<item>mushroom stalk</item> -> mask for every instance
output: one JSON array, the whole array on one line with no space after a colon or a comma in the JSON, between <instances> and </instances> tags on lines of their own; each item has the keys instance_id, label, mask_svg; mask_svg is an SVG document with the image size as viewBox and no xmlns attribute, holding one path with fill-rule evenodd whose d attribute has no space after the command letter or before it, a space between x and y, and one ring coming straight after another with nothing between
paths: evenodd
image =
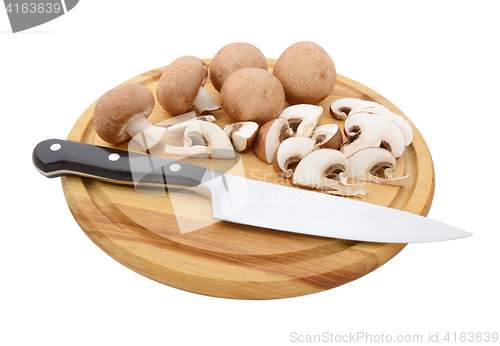
<instances>
[{"instance_id":1,"label":"mushroom stalk","mask_svg":"<svg viewBox=\"0 0 500 346\"><path fill-rule=\"evenodd\" d=\"M213 111L219 110L221 108L214 99L208 91L202 86L201 86L193 103L193 106L200 114L205 115Z\"/></svg>"},{"instance_id":2,"label":"mushroom stalk","mask_svg":"<svg viewBox=\"0 0 500 346\"><path fill-rule=\"evenodd\" d=\"M128 83L117 86L109 91L98 101L94 110L93 119L93 124L97 134L108 143L119 144L133 137L137 143L147 150L158 144L166 132L165 128L155 126L146 119L152 112L155 106L155 100L153 95L149 89L142 85L135 83Z\"/></svg>"},{"instance_id":3,"label":"mushroom stalk","mask_svg":"<svg viewBox=\"0 0 500 346\"><path fill-rule=\"evenodd\" d=\"M125 132L133 138L142 145L145 149L149 149L156 145L163 137L166 133L166 128L160 127L154 125L150 122L141 114L133 117L125 128L124 127Z\"/></svg>"},{"instance_id":4,"label":"mushroom stalk","mask_svg":"<svg viewBox=\"0 0 500 346\"><path fill-rule=\"evenodd\" d=\"M167 112L174 116L186 113L193 105L198 97L196 108L200 113L205 114L221 108L210 95L208 91L203 88L207 78L208 72L206 64L199 58L192 56L183 56L173 61L170 65L166 67L159 80L156 89L158 102Z\"/></svg>"}]
</instances>

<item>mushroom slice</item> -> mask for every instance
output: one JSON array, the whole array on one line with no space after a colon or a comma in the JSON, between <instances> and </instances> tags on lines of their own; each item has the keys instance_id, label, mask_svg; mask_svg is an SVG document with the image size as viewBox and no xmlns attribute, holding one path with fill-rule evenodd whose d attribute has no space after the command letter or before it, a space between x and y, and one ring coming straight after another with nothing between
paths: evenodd
<instances>
[{"instance_id":1,"label":"mushroom slice","mask_svg":"<svg viewBox=\"0 0 500 346\"><path fill-rule=\"evenodd\" d=\"M412 142L413 136L413 131L408 121L401 116L394 113L384 106L376 102L353 98L344 98L331 102L330 111L333 117L339 120L344 120L348 117L356 113L365 112L372 114L377 114L388 118L400 126L405 136L405 143L407 147Z\"/></svg>"},{"instance_id":2,"label":"mushroom slice","mask_svg":"<svg viewBox=\"0 0 500 346\"><path fill-rule=\"evenodd\" d=\"M382 108L374 107L369 107L362 110L364 112L372 114L377 114L386 118L396 123L402 130L405 137L405 145L407 146L412 143L413 137L413 131L411 126L409 122L401 116L394 113L387 108L383 107ZM351 111L351 115L359 111Z\"/></svg>"},{"instance_id":3,"label":"mushroom slice","mask_svg":"<svg viewBox=\"0 0 500 346\"><path fill-rule=\"evenodd\" d=\"M345 196L357 196L361 197L365 195L368 188L364 185L347 184L347 177L351 169L350 163L346 156L337 150L331 149L319 149L310 153L300 160L293 175L292 184L296 185L324 191L330 194Z\"/></svg>"},{"instance_id":4,"label":"mushroom slice","mask_svg":"<svg viewBox=\"0 0 500 346\"><path fill-rule=\"evenodd\" d=\"M318 123L320 117L324 109L320 106L307 104L301 104L288 107L282 111L279 117L287 120L295 135L305 137L310 137L314 129Z\"/></svg>"},{"instance_id":5,"label":"mushroom slice","mask_svg":"<svg viewBox=\"0 0 500 346\"><path fill-rule=\"evenodd\" d=\"M205 121L213 123L217 119L212 115L204 115L206 116L194 117L196 116L194 110L193 112L185 113L187 114L192 113L193 117L191 119L172 125L167 128L167 131L172 134L181 136L183 135L186 128L193 123L200 121Z\"/></svg>"},{"instance_id":6,"label":"mushroom slice","mask_svg":"<svg viewBox=\"0 0 500 346\"><path fill-rule=\"evenodd\" d=\"M366 148L358 151L351 155L349 158L351 165L351 170L348 177L355 180L368 181L386 185L399 186L405 186L410 184L411 179L410 175L398 178L393 178L396 165L396 160L392 154L389 151L382 148ZM381 177L376 174L382 170L384 177Z\"/></svg>"},{"instance_id":7,"label":"mushroom slice","mask_svg":"<svg viewBox=\"0 0 500 346\"><path fill-rule=\"evenodd\" d=\"M385 108L385 106L373 101L368 101L356 98L342 98L332 102L330 108L330 112L335 119L341 120L345 120L350 114L364 109L369 107L376 108Z\"/></svg>"},{"instance_id":8,"label":"mushroom slice","mask_svg":"<svg viewBox=\"0 0 500 346\"><path fill-rule=\"evenodd\" d=\"M230 140L226 133L217 125L211 122L197 121L186 127L183 139L184 147L178 147L167 144L164 149L164 153L189 157L202 157L225 158L234 158L235 156L234 150Z\"/></svg>"},{"instance_id":9,"label":"mushroom slice","mask_svg":"<svg viewBox=\"0 0 500 346\"><path fill-rule=\"evenodd\" d=\"M164 71L161 76L157 86L157 97L161 107L174 116L185 113L193 106L199 113L204 115L221 108L206 89L203 88L206 82L208 71L204 62L199 58L192 56L183 56L173 61Z\"/></svg>"},{"instance_id":10,"label":"mushroom slice","mask_svg":"<svg viewBox=\"0 0 500 346\"><path fill-rule=\"evenodd\" d=\"M155 126L146 119L152 112L155 105L155 100L153 95L149 89L142 85L134 83L120 85L110 90L100 98L96 105L93 115L93 124L97 133L104 141L114 144L118 144L134 137L143 148L147 150L153 147L162 139L166 132L166 128Z\"/></svg>"},{"instance_id":11,"label":"mushroom slice","mask_svg":"<svg viewBox=\"0 0 500 346\"><path fill-rule=\"evenodd\" d=\"M342 134L338 125L334 124L327 124L321 125L316 127L313 132L311 138L315 143L315 148L326 148L339 150L343 140L342 138Z\"/></svg>"},{"instance_id":12,"label":"mushroom slice","mask_svg":"<svg viewBox=\"0 0 500 346\"><path fill-rule=\"evenodd\" d=\"M298 163L301 159L313 150L315 143L313 139L306 137L291 137L284 140L278 147L274 154L273 167L275 172L287 178L293 177L293 166Z\"/></svg>"},{"instance_id":13,"label":"mushroom slice","mask_svg":"<svg viewBox=\"0 0 500 346\"><path fill-rule=\"evenodd\" d=\"M235 150L241 153L251 147L259 129L259 125L255 122L238 122L230 125L225 126L224 130L228 136L229 136Z\"/></svg>"},{"instance_id":14,"label":"mushroom slice","mask_svg":"<svg viewBox=\"0 0 500 346\"><path fill-rule=\"evenodd\" d=\"M403 154L405 147L405 137L400 127L388 118L376 114L372 114L365 112L359 112L349 116L345 122L345 130L348 142L341 146L341 150L345 155L350 156L357 151L369 147L381 147L388 150L397 158Z\"/></svg>"},{"instance_id":15,"label":"mushroom slice","mask_svg":"<svg viewBox=\"0 0 500 346\"><path fill-rule=\"evenodd\" d=\"M276 118L264 124L259 130L253 144L253 151L258 158L269 164L273 162L274 154L278 146L287 138L292 136L293 132L287 120L283 118Z\"/></svg>"}]
</instances>

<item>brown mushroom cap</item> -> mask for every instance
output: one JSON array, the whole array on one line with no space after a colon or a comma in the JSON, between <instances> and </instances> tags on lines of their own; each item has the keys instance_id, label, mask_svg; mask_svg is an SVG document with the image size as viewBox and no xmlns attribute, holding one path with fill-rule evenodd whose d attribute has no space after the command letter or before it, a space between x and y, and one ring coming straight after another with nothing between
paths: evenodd
<instances>
[{"instance_id":1,"label":"brown mushroom cap","mask_svg":"<svg viewBox=\"0 0 500 346\"><path fill-rule=\"evenodd\" d=\"M253 143L253 152L258 158L267 163L272 163L276 148L287 138L291 137L293 133L286 119L282 118L275 118L261 126Z\"/></svg>"},{"instance_id":2,"label":"brown mushroom cap","mask_svg":"<svg viewBox=\"0 0 500 346\"><path fill-rule=\"evenodd\" d=\"M203 61L197 57L193 56L184 56L173 61L165 70L160 78L157 87L157 97L161 107L171 114L176 115L186 113L192 106L200 88L205 82L208 75L207 67Z\"/></svg>"},{"instance_id":3,"label":"brown mushroom cap","mask_svg":"<svg viewBox=\"0 0 500 346\"><path fill-rule=\"evenodd\" d=\"M278 79L266 70L251 67L238 70L228 76L221 89L220 97L223 108L229 117L236 121L254 121L261 125L279 116L284 107L285 101L285 94L282 86Z\"/></svg>"},{"instance_id":4,"label":"brown mushroom cap","mask_svg":"<svg viewBox=\"0 0 500 346\"><path fill-rule=\"evenodd\" d=\"M155 105L155 100L153 95L149 89L142 85L134 83L130 83L117 86L109 91L100 98L96 105L93 116L93 121L94 127L98 135L105 141L114 144L118 144L127 140L131 137L126 131L127 123L133 118L139 116L146 118L151 114Z\"/></svg>"},{"instance_id":5,"label":"brown mushroom cap","mask_svg":"<svg viewBox=\"0 0 500 346\"><path fill-rule=\"evenodd\" d=\"M273 73L280 81L284 88L286 96L286 101L292 105L304 103L311 104L316 104L322 101L332 92L336 79L336 72L334 64L331 58L325 50L316 43L306 41L296 43L287 48L279 58L274 67Z\"/></svg>"},{"instance_id":6,"label":"brown mushroom cap","mask_svg":"<svg viewBox=\"0 0 500 346\"><path fill-rule=\"evenodd\" d=\"M267 60L261 51L256 47L250 44L242 42L235 42L225 46L218 51L212 60L209 70L210 79L215 89L220 92L222 86L227 77L232 73L242 68L251 67L260 68L266 70L268 69Z\"/></svg>"}]
</instances>

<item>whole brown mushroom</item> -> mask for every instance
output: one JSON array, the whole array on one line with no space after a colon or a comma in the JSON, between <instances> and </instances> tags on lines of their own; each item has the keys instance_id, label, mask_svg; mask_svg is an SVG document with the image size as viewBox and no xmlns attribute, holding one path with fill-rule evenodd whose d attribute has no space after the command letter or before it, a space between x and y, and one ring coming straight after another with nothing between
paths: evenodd
<instances>
[{"instance_id":1,"label":"whole brown mushroom","mask_svg":"<svg viewBox=\"0 0 500 346\"><path fill-rule=\"evenodd\" d=\"M245 121L253 121L261 125L269 121L278 117L284 108L285 100L285 94L282 86L278 79L266 70L251 67L238 70L232 73L226 80L221 88L220 97L222 105L228 116L236 122Z\"/></svg>"},{"instance_id":2,"label":"whole brown mushroom","mask_svg":"<svg viewBox=\"0 0 500 346\"><path fill-rule=\"evenodd\" d=\"M174 116L186 113L193 106L200 114L207 114L220 108L208 91L204 88L208 74L208 70L203 60L193 56L183 56L173 61L165 70L159 80L157 87L157 97L161 107Z\"/></svg>"},{"instance_id":3,"label":"whole brown mushroom","mask_svg":"<svg viewBox=\"0 0 500 346\"><path fill-rule=\"evenodd\" d=\"M281 55L275 65L273 73L279 80L284 88L287 102L293 105L298 104L317 104L326 98L333 90L336 80L336 72L334 64L331 58L324 49L314 42L305 41L296 43L287 48Z\"/></svg>"},{"instance_id":4,"label":"whole brown mushroom","mask_svg":"<svg viewBox=\"0 0 500 346\"><path fill-rule=\"evenodd\" d=\"M142 134L141 138L138 138L138 142L147 150L157 144L166 133L166 128L155 126L146 119L151 113L155 105L155 100L153 95L149 89L142 85L134 83L120 85L110 90L100 98L96 105L93 116L93 124L97 134L106 142L114 144L119 144L139 134Z\"/></svg>"},{"instance_id":5,"label":"whole brown mushroom","mask_svg":"<svg viewBox=\"0 0 500 346\"><path fill-rule=\"evenodd\" d=\"M266 70L268 69L267 60L261 51L256 47L250 44L242 42L236 42L227 45L220 49L213 58L209 70L210 79L215 89L220 92L222 86L227 77L232 73L242 68L251 67L260 68Z\"/></svg>"}]
</instances>

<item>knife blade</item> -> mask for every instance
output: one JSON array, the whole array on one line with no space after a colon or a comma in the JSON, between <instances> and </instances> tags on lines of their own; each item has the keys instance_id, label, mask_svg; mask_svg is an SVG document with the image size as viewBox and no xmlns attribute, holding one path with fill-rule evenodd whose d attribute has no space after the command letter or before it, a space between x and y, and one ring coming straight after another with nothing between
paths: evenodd
<instances>
[{"instance_id":1,"label":"knife blade","mask_svg":"<svg viewBox=\"0 0 500 346\"><path fill-rule=\"evenodd\" d=\"M390 208L309 190L252 180L183 162L150 155L141 154L105 147L57 139L41 141L34 149L32 156L33 163L40 173L49 178L72 174L125 184L138 184L189 187L201 187L207 191L212 204L213 216L217 220L309 235L360 241L391 243L415 243L448 240L466 237L473 234L444 223L421 216Z\"/></svg>"}]
</instances>

